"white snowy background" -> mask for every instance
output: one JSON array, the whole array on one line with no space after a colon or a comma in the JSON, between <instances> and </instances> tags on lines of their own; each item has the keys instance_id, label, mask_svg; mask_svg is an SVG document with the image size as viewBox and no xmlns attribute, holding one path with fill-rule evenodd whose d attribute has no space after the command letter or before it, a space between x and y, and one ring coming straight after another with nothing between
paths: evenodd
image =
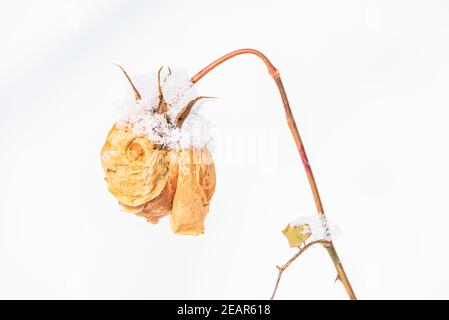
<instances>
[{"instance_id":1,"label":"white snowy background","mask_svg":"<svg viewBox=\"0 0 449 320\"><path fill-rule=\"evenodd\" d=\"M445 1L166 1L16 1L1 5L0 20L0 298L233 298L264 299L270 297L277 272L275 266L284 262L294 254L281 232L288 222L300 216L314 214L314 204L299 157L287 127L279 95L263 64L253 56L240 56L215 70L198 84L200 94L220 97L219 101L202 105L215 126L216 138L214 149L218 184L206 222L206 233L201 237L175 236L170 230L167 218L154 227L135 215L123 213L104 183L99 153L108 131L119 115L113 102L132 92L122 74L112 63L120 63L133 75L157 70L161 65L183 68L193 74L220 55L245 46L262 50L280 70L313 168L328 216L342 231L335 244L357 295L362 299L449 298L449 201L449 125L449 3ZM306 253L285 272L277 294L280 299L346 299L342 284L333 284L336 274L326 252L318 247Z\"/></svg>"}]
</instances>

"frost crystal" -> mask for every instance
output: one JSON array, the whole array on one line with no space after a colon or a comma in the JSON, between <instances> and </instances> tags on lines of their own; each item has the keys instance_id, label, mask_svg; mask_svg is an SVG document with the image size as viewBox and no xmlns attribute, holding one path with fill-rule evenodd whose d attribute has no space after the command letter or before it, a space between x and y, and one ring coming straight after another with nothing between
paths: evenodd
<instances>
[{"instance_id":1,"label":"frost crystal","mask_svg":"<svg viewBox=\"0 0 449 320\"><path fill-rule=\"evenodd\" d=\"M332 240L340 234L340 228L337 226L328 222L325 216L320 216L315 215L311 216L307 216L298 218L291 222L290 223L291 226L304 225L308 225L311 230L307 230L312 233L310 240L314 241L323 239L326 240Z\"/></svg>"},{"instance_id":2,"label":"frost crystal","mask_svg":"<svg viewBox=\"0 0 449 320\"><path fill-rule=\"evenodd\" d=\"M211 123L200 113L202 101L197 102L180 129L174 126L176 117L189 102L198 97L198 94L189 76L184 70L164 68L161 73L161 88L165 101L168 106L167 116L154 112L159 104L158 91L158 82L157 71L150 74L135 76L131 76L132 81L141 95L142 99L137 102L129 96L128 99L121 101L119 105L122 110L122 115L116 124L120 127L128 125L132 125L133 129L137 135L146 137L159 145L174 149L194 147L199 148L207 147L212 142Z\"/></svg>"}]
</instances>

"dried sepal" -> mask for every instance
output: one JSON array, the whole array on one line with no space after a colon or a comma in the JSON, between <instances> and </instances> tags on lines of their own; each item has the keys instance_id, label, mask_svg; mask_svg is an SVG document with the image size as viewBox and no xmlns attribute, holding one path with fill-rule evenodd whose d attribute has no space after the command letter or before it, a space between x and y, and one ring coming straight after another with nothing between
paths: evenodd
<instances>
[{"instance_id":1,"label":"dried sepal","mask_svg":"<svg viewBox=\"0 0 449 320\"><path fill-rule=\"evenodd\" d=\"M184 122L190 113L194 105L199 101L203 99L212 98L214 97L200 96L192 100L180 111L176 117L175 121L175 125L177 128L181 128Z\"/></svg>"},{"instance_id":2,"label":"dried sepal","mask_svg":"<svg viewBox=\"0 0 449 320\"><path fill-rule=\"evenodd\" d=\"M161 72L163 68L162 66L158 71L157 75L158 83L158 106L156 110L156 112L160 114L164 114L168 120L167 112L169 107L167 103L164 98L162 89L161 84ZM171 75L171 71L169 68L170 73Z\"/></svg>"},{"instance_id":3,"label":"dried sepal","mask_svg":"<svg viewBox=\"0 0 449 320\"><path fill-rule=\"evenodd\" d=\"M127 73L121 65L115 64L117 66L122 70L125 76L129 82L133 90L135 99L137 101L141 100L141 96L137 89L133 83L131 79Z\"/></svg>"}]
</instances>

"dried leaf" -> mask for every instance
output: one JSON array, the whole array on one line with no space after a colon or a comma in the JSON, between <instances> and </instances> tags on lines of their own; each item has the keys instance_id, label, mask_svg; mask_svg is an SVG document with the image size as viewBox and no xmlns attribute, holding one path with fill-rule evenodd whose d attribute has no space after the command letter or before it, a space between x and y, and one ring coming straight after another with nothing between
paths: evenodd
<instances>
[{"instance_id":1,"label":"dried leaf","mask_svg":"<svg viewBox=\"0 0 449 320\"><path fill-rule=\"evenodd\" d=\"M285 235L289 242L290 247L298 247L306 241L311 235L310 229L308 225L306 224L302 225L298 225L292 226L290 224L282 231L284 235Z\"/></svg>"}]
</instances>

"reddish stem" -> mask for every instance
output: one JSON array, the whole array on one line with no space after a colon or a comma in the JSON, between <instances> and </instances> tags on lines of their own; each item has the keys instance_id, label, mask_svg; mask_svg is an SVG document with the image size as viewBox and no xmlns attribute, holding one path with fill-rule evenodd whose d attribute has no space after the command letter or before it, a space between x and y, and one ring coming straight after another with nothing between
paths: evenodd
<instances>
[{"instance_id":1,"label":"reddish stem","mask_svg":"<svg viewBox=\"0 0 449 320\"><path fill-rule=\"evenodd\" d=\"M281 96L288 124L301 158L311 189L317 210L319 216L324 218L325 215L318 189L304 146L291 110L289 103L279 72L264 54L254 49L241 49L229 53L216 60L207 66L192 77L192 81L194 84L215 68L224 62L236 56L243 54L253 54L260 58L265 64L269 73L274 80ZM338 278L343 284L350 299L356 299L355 295L332 242L329 242L329 244L326 248L334 264L338 274Z\"/></svg>"}]
</instances>

